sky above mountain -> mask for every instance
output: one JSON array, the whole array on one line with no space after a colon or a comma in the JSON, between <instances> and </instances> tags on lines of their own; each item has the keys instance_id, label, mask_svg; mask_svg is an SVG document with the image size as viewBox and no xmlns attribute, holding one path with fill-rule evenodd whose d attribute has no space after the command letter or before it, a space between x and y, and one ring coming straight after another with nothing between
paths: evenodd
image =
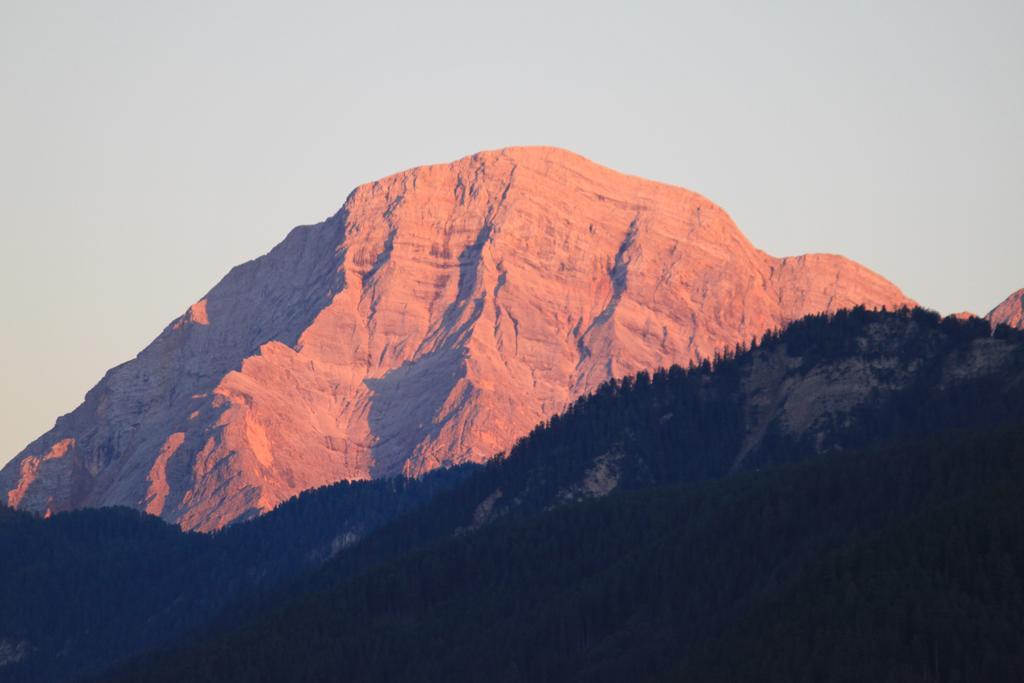
<instances>
[{"instance_id":1,"label":"sky above mountain","mask_svg":"<svg viewBox=\"0 0 1024 683\"><path fill-rule=\"evenodd\" d=\"M1024 208L1021 204L1024 98L1018 79L1024 65L1024 5L991 1L982 8L946 3L868 3L840 10L813 3L607 3L483 3L331 5L250 3L9 2L0 7L0 83L6 98L0 113L0 284L6 293L0 359L0 465L77 404L106 368L128 359L210 288L231 266L267 251L295 224L317 222L336 211L354 186L411 166L449 161L475 151L519 144L550 144L574 150L606 166L697 190L725 208L752 242L776 255L819 251L841 253L882 273L923 304L947 312L967 309L982 314L1024 283L1018 260L1024 244Z\"/></svg>"}]
</instances>

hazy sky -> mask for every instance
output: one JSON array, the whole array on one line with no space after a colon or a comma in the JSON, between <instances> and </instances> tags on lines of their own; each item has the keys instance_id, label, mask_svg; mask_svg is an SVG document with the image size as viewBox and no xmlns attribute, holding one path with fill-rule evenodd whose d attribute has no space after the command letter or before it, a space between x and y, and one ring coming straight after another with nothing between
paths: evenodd
<instances>
[{"instance_id":1,"label":"hazy sky","mask_svg":"<svg viewBox=\"0 0 1024 683\"><path fill-rule=\"evenodd\" d=\"M723 206L755 244L776 256L814 251L841 252L879 271L924 304L947 313L964 309L983 313L1024 283L1024 135L1024 2L737 3L631 2L376 3L138 2L0 0L0 281L4 294L0 362L0 465L77 404L107 368L129 359L236 264L268 251L293 225L316 222L335 212L353 186L411 166L448 161L482 149L542 143L569 148L609 167L695 189Z\"/></svg>"}]
</instances>

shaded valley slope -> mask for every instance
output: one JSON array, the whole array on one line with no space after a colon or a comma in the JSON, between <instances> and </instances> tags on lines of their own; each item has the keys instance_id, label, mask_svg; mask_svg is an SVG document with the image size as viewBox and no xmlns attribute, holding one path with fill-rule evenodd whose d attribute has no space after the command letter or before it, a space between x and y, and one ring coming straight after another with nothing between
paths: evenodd
<instances>
[{"instance_id":1,"label":"shaded valley slope","mask_svg":"<svg viewBox=\"0 0 1024 683\"><path fill-rule=\"evenodd\" d=\"M977 446L1000 462L971 475L970 442L987 438L1024 417L1024 337L1007 326L992 332L986 320L943 318L923 310L880 312L857 309L805 318L748 349L689 367L676 367L606 383L516 443L505 458L433 474L421 481L391 480L336 485L306 494L272 513L210 536L181 533L154 520L115 510L60 513L47 521L9 510L0 529L2 547L25 549L0 567L0 598L7 607L0 638L22 656L4 667L13 680L74 680L181 637L171 659L141 658L131 676L217 677L241 665L231 652L278 676L287 662L304 661L317 678L336 663L329 652L346 653L353 680L372 679L385 659L423 664L425 680L436 679L422 659L431 638L451 638L482 623L469 618L514 600L527 620L538 619L537 609L560 609L543 590L556 590L569 602L584 594L615 596L620 589L643 610L644 598L592 574L621 564L618 557L654 552L647 545L666 535L677 537L673 564L644 579L660 591L718 595L722 628L735 628L761 600L786 598L773 590L815 577L804 573L865 533L905 522L993 480L1017 466L995 446ZM494 631L483 628L466 642L504 641L490 665L497 679L523 671L561 671L609 651L639 657L644 643L628 634L633 617L621 604L606 611L590 606L563 625L578 649L558 663L542 648L532 662L522 658L530 621L503 621L494 614ZM687 578L743 570L751 592L720 594ZM661 645L697 642L676 633L679 624L651 622ZM316 658L285 635L338 640ZM657 672L715 664L676 659L659 650ZM930 461L928 455L952 429L959 449ZM560 548L578 548L590 565L560 564ZM749 552L770 553L762 565L732 566ZM748 536L793 552L748 548ZM382 659L374 659L359 638L376 639ZM685 606L680 618L698 619L705 607ZM877 508L871 485L893 501ZM781 556L796 563L784 572L774 564ZM736 503L749 493L758 503ZM654 618L640 611L637 624Z\"/></svg>"}]
</instances>

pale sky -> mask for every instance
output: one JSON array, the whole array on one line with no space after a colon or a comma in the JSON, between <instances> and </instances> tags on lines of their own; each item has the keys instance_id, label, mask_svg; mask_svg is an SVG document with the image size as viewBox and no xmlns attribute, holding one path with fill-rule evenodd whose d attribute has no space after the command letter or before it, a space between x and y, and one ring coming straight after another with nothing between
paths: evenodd
<instances>
[{"instance_id":1,"label":"pale sky","mask_svg":"<svg viewBox=\"0 0 1024 683\"><path fill-rule=\"evenodd\" d=\"M354 186L415 165L450 161L481 149L540 143L568 148L612 168L694 189L722 205L754 243L775 256L817 251L842 253L880 272L925 305L943 311L986 311L1024 283L1024 134L1024 2L593 2L336 3L182 2L0 0L0 284L5 294L0 360L0 465L74 407L107 368L131 358L234 265L266 252L294 225L318 222L336 211Z\"/></svg>"}]
</instances>

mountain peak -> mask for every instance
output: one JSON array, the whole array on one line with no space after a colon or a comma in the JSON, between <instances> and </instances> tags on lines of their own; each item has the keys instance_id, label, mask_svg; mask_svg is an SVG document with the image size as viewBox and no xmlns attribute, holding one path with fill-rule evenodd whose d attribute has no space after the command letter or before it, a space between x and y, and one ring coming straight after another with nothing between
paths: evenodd
<instances>
[{"instance_id":1,"label":"mountain peak","mask_svg":"<svg viewBox=\"0 0 1024 683\"><path fill-rule=\"evenodd\" d=\"M0 493L11 505L36 510L127 504L193 529L212 529L265 511L304 489L342 480L427 472L438 467L488 458L507 449L534 426L610 378L710 356L809 314L861 305L892 308L914 304L891 283L860 265L833 254L776 259L753 247L721 208L692 191L615 172L558 147L515 147L480 153L446 164L414 168L356 188L336 215L320 224L295 230L267 255L237 267L133 360L110 371L76 409L0 471Z\"/></svg>"},{"instance_id":2,"label":"mountain peak","mask_svg":"<svg viewBox=\"0 0 1024 683\"><path fill-rule=\"evenodd\" d=\"M579 154L567 149L553 146L535 145L521 145L479 151L448 163L434 164L418 168L448 168L469 165L485 165L501 159L507 159L515 165L538 167L549 165L558 165L581 170L599 171L617 173Z\"/></svg>"},{"instance_id":3,"label":"mountain peak","mask_svg":"<svg viewBox=\"0 0 1024 683\"><path fill-rule=\"evenodd\" d=\"M1024 289L1020 289L1013 293L986 315L986 319L994 326L999 324L1003 324L1020 329L1024 329Z\"/></svg>"},{"instance_id":4,"label":"mountain peak","mask_svg":"<svg viewBox=\"0 0 1024 683\"><path fill-rule=\"evenodd\" d=\"M460 178L464 184L468 179L493 178L530 186L553 186L558 193L573 189L607 190L611 196L600 195L601 199L623 198L639 205L644 203L652 192L680 196L694 196L710 202L693 191L676 186L624 173L604 166L570 150L551 146L512 146L477 152L448 163L433 164L414 167L357 187L352 193L379 191L381 187L415 187L420 179L429 178L449 179Z\"/></svg>"}]
</instances>

